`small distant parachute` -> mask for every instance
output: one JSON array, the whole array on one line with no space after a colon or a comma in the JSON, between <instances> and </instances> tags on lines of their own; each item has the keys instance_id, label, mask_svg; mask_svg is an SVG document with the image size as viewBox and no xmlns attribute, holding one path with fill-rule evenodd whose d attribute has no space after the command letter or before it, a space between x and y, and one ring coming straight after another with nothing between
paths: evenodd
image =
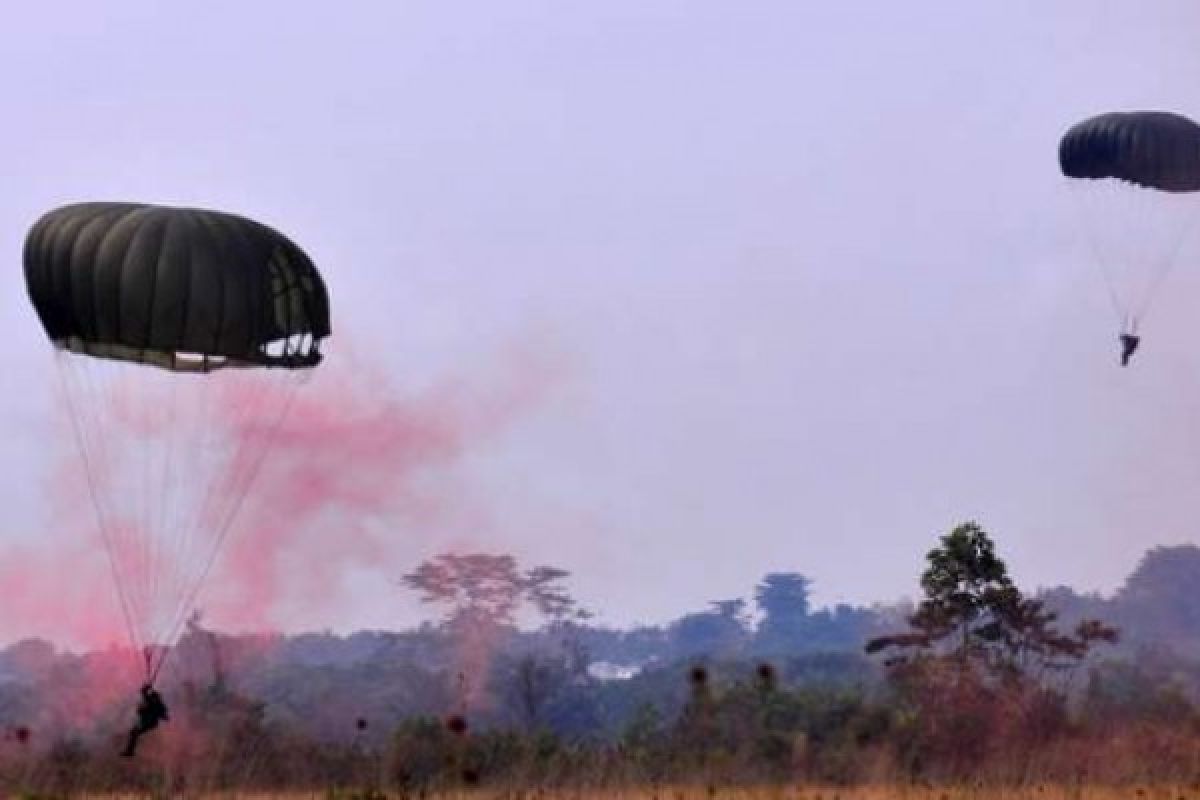
<instances>
[{"instance_id":1,"label":"small distant parachute","mask_svg":"<svg viewBox=\"0 0 1200 800\"><path fill-rule=\"evenodd\" d=\"M24 270L29 297L55 352L88 483L77 490L91 495L131 640L142 655L147 679L152 683L192 610L192 606L277 431L300 379L321 362L320 344L330 333L328 296L320 274L306 254L282 234L252 220L221 212L124 203L83 203L52 210L33 224L24 244Z\"/></svg>"},{"instance_id":2,"label":"small distant parachute","mask_svg":"<svg viewBox=\"0 0 1200 800\"><path fill-rule=\"evenodd\" d=\"M1077 123L1066 132L1059 145L1060 169L1074 190L1096 261L1103 273L1116 312L1126 332L1134 332L1177 259L1178 252L1200 209L1200 125L1181 115L1164 111L1108 112Z\"/></svg>"}]
</instances>

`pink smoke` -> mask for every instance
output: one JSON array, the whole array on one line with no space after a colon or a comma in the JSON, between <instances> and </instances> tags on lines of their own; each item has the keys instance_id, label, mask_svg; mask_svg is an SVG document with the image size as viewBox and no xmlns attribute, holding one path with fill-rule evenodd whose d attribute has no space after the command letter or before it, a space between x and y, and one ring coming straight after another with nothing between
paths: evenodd
<instances>
[{"instance_id":1,"label":"pink smoke","mask_svg":"<svg viewBox=\"0 0 1200 800\"><path fill-rule=\"evenodd\" d=\"M420 391L398 392L370 359L341 348L296 390L288 414L278 429L230 529L230 535L197 602L217 627L258 630L284 625L303 628L306 612L337 607L354 589L344 578L359 569L399 576L415 553L411 543L400 538L400 531L442 533L468 548L475 543L461 531L487 515L460 473L461 461L535 407L561 376L560 364L540 351L516 348L493 360L487 375L445 378ZM80 647L103 647L125 641L124 622L65 412L59 442L63 457L49 484L54 511L53 528L28 545L0 549L0 585L4 586L6 615L0 621L0 637L40 635ZM241 413L245 405L237 383L223 399L223 434L250 441L264 435L261 427ZM120 393L112 419L117 441L162 429L167 422L152 415L121 413Z\"/></svg>"},{"instance_id":2,"label":"pink smoke","mask_svg":"<svg viewBox=\"0 0 1200 800\"><path fill-rule=\"evenodd\" d=\"M218 629L263 630L282 626L304 629L310 612L336 608L356 590L344 577L361 569L398 577L413 566L414 548L398 532L438 533L469 548L476 545L461 529L487 516L461 474L463 460L536 406L560 375L557 364L531 351L518 351L496 360L488 375L444 379L421 391L398 392L368 358L344 351L331 355L306 384L299 386L232 526L228 540L195 606L205 608L205 622ZM58 444L63 455L48 483L53 525L27 544L0 548L0 583L4 592L0 637L39 636L77 648L102 651L77 662L73 680L40 698L38 719L26 720L40 743L59 730L93 730L98 723L118 736L131 717L134 690L141 680L138 655L129 649L126 626L66 411ZM123 386L111 416L110 443L96 451L106 460L97 466L103 488L125 485L119 449L127 442L159 434L169 422L154 415L123 413ZM234 381L211 424L255 451L264 428L245 414L244 384ZM206 735L181 719L152 751L169 760L200 747ZM128 548L140 535L117 526L116 555L127 562L138 556ZM482 674L488 656L474 643L463 643L470 652L468 670ZM169 663L163 679L177 684ZM401 589L379 600L399 601Z\"/></svg>"},{"instance_id":3,"label":"pink smoke","mask_svg":"<svg viewBox=\"0 0 1200 800\"><path fill-rule=\"evenodd\" d=\"M85 543L65 536L51 536L39 546L9 546L0 554L0 582L4 597L3 632L7 637L42 636L76 646L99 647L126 641L126 628L121 618L104 554L98 542Z\"/></svg>"},{"instance_id":4,"label":"pink smoke","mask_svg":"<svg viewBox=\"0 0 1200 800\"><path fill-rule=\"evenodd\" d=\"M355 590L342 579L356 569L399 576L413 556L413 543L402 539L402 531L432 534L462 524L463 518L484 517L479 501L456 475L460 462L534 407L559 378L557 365L523 352L509 354L501 370L478 380L446 379L421 392L403 395L391 390L383 376L364 359L340 356L319 368L311 383L299 388L240 511L237 528L221 559L210 598L214 616L244 629L303 623L305 612L338 604ZM240 437L261 435L253 426L236 432Z\"/></svg>"}]
</instances>

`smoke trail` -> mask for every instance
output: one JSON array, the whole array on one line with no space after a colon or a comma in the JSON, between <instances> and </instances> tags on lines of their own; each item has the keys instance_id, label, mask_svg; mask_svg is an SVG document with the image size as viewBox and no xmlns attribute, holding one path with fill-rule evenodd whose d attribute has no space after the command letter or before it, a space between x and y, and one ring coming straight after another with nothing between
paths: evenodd
<instances>
[{"instance_id":1,"label":"smoke trail","mask_svg":"<svg viewBox=\"0 0 1200 800\"><path fill-rule=\"evenodd\" d=\"M376 366L352 353L335 353L297 393L242 506L227 545L198 601L212 627L247 630L303 628L312 612L335 610L356 591L345 576L364 570L396 577L411 566L414 545L400 536L443 535L473 545L460 531L487 514L462 475L464 460L534 407L559 380L557 364L527 349L495 359L491 368L471 376L445 378L420 391L397 391ZM137 658L128 648L122 617L77 454L63 419L60 457L48 483L52 525L32 542L0 548L0 584L6 592L0 638L37 635L79 648L104 651L73 661L65 686L48 676L30 685L30 705L38 711L28 722L42 741L53 731L121 730L131 715ZM251 440L264 433L240 411L244 406L234 381L215 429L221 436ZM154 418L113 414L111 440L132 447L163 428ZM116 457L98 468L119 471L125 462ZM398 592L378 599L380 603L397 602ZM177 683L168 666L166 684ZM111 476L121 484L131 476Z\"/></svg>"},{"instance_id":2,"label":"smoke trail","mask_svg":"<svg viewBox=\"0 0 1200 800\"><path fill-rule=\"evenodd\" d=\"M446 379L419 393L401 394L391 390L383 376L360 358L342 357L317 371L312 383L300 389L242 508L238 534L222 560L211 597L214 616L242 628L302 624L306 613L339 604L356 590L343 579L357 569L398 575L420 544L403 538L443 534L487 515L461 474L462 461L534 407L559 378L555 364L527 352L510 353L492 373L473 380ZM233 431L236 436L255 436L259 433L250 427Z\"/></svg>"},{"instance_id":3,"label":"smoke trail","mask_svg":"<svg viewBox=\"0 0 1200 800\"><path fill-rule=\"evenodd\" d=\"M306 612L334 607L355 590L344 579L359 569L394 574L413 553L401 536L443 535L471 547L470 523L487 516L462 475L462 461L537 405L560 377L559 365L542 352L516 348L493 359L492 366L472 376L444 378L419 391L398 392L372 362L349 351L334 354L296 394L236 518L227 544L198 603L215 625L253 630L282 625L304 628ZM40 635L79 647L101 647L124 640L123 625L79 461L63 420L59 461L48 483L52 525L32 542L0 549L0 585L4 585L6 613L0 621L0 638ZM217 424L220 436L249 441L265 433L242 413L241 384L233 383L220 408L229 411ZM136 448L138 436L154 432L145 418L114 413L112 439ZM96 465L99 472L124 469L124 461Z\"/></svg>"}]
</instances>

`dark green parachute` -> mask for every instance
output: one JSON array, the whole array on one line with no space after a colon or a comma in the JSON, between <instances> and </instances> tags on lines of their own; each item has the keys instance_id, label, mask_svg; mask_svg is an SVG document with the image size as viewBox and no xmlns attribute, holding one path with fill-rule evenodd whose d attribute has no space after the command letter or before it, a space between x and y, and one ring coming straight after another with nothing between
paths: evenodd
<instances>
[{"instance_id":1,"label":"dark green parachute","mask_svg":"<svg viewBox=\"0 0 1200 800\"><path fill-rule=\"evenodd\" d=\"M79 353L191 371L230 366L312 367L320 360L319 341L330 334L328 299L322 279L306 254L282 234L247 218L219 212L126 203L81 203L60 208L44 215L32 228L25 242L24 261L27 290L49 338L58 346Z\"/></svg>"},{"instance_id":2,"label":"dark green parachute","mask_svg":"<svg viewBox=\"0 0 1200 800\"><path fill-rule=\"evenodd\" d=\"M1059 160L1063 174L1070 178L1093 179L1114 178L1149 188L1172 192L1200 191L1200 126L1187 117L1170 112L1141 111L1137 112L1111 112L1089 118L1071 127L1060 141Z\"/></svg>"},{"instance_id":3,"label":"dark green parachute","mask_svg":"<svg viewBox=\"0 0 1200 800\"><path fill-rule=\"evenodd\" d=\"M303 251L280 233L251 220L225 213L124 203L84 203L52 210L35 223L25 240L24 265L28 293L53 347L88 485L78 490L91 496L126 626L150 684L154 681L185 624L196 612L199 593L279 432L296 391L322 359L318 346L330 333L328 294L319 273Z\"/></svg>"},{"instance_id":4,"label":"dark green parachute","mask_svg":"<svg viewBox=\"0 0 1200 800\"><path fill-rule=\"evenodd\" d=\"M1161 111L1108 112L1084 120L1070 127L1060 141L1058 151L1060 169L1079 207L1083 227L1092 249L1092 258L1103 275L1122 334L1134 334L1178 259L1179 253L1200 212L1200 125L1177 113Z\"/></svg>"}]
</instances>

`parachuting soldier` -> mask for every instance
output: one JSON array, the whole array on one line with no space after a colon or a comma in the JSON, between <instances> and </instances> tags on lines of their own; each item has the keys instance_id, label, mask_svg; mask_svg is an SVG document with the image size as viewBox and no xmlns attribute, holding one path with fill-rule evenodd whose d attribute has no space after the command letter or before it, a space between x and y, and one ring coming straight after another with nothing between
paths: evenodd
<instances>
[{"instance_id":1,"label":"parachuting soldier","mask_svg":"<svg viewBox=\"0 0 1200 800\"><path fill-rule=\"evenodd\" d=\"M1135 322L1146 310L1176 260L1177 251L1200 196L1200 125L1183 115L1163 111L1106 112L1081 121L1066 131L1059 144L1059 161L1062 174L1073 182L1094 182L1100 185L1083 193L1086 215L1099 214L1088 226L1095 229L1097 256L1115 308L1125 324L1119 335L1121 367L1127 366L1140 344ZM1138 288L1126 284L1139 269L1142 273Z\"/></svg>"},{"instance_id":2,"label":"parachuting soldier","mask_svg":"<svg viewBox=\"0 0 1200 800\"><path fill-rule=\"evenodd\" d=\"M140 688L141 699L136 712L137 720L129 733L126 746L121 755L128 758L134 756L140 737L156 729L162 722L169 721L169 715L167 707L160 694L151 684L147 683Z\"/></svg>"},{"instance_id":3,"label":"parachuting soldier","mask_svg":"<svg viewBox=\"0 0 1200 800\"><path fill-rule=\"evenodd\" d=\"M280 376L321 364L320 343L330 335L329 298L318 269L299 246L278 231L247 218L218 211L126 203L91 202L62 206L39 217L26 236L23 259L27 292L62 371L86 475L132 642L143 647L145 680L125 753L132 756L140 738L168 719L167 707L153 685L223 539L298 382ZM215 408L235 408L238 446L214 459L207 428L213 424ZM90 451L100 443L110 466L126 474L116 481L101 473ZM232 394L230 383L202 377L230 367L242 374ZM196 511L191 519L174 513L185 507ZM240 430L269 432L241 437ZM128 421L129 432L116 426L118 420ZM143 488L132 481L154 478Z\"/></svg>"},{"instance_id":4,"label":"parachuting soldier","mask_svg":"<svg viewBox=\"0 0 1200 800\"><path fill-rule=\"evenodd\" d=\"M1121 364L1123 367L1128 365L1129 360L1136 350L1140 342L1140 337L1132 332L1122 332L1119 337L1122 349L1121 358Z\"/></svg>"}]
</instances>

